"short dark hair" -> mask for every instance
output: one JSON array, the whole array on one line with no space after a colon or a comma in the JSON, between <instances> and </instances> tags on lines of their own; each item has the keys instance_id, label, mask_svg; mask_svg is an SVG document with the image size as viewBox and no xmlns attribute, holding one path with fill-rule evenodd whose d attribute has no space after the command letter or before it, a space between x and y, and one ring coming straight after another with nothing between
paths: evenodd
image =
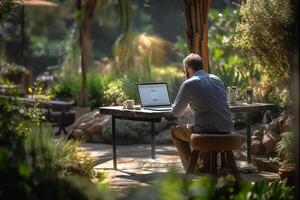
<instances>
[{"instance_id":1,"label":"short dark hair","mask_svg":"<svg viewBox=\"0 0 300 200\"><path fill-rule=\"evenodd\" d=\"M193 53L189 54L185 59L184 57L183 63L185 67L190 67L196 71L199 70L203 69L203 64L202 59L199 55Z\"/></svg>"}]
</instances>

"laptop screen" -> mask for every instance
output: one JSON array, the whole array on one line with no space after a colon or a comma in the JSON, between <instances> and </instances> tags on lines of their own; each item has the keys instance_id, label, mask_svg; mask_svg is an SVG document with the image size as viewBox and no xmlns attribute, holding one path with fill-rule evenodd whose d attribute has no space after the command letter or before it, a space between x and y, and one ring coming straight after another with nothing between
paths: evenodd
<instances>
[{"instance_id":1,"label":"laptop screen","mask_svg":"<svg viewBox=\"0 0 300 200\"><path fill-rule=\"evenodd\" d=\"M167 84L165 83L143 83L137 85L140 98L142 107L143 106L170 106L171 104L169 96Z\"/></svg>"}]
</instances>

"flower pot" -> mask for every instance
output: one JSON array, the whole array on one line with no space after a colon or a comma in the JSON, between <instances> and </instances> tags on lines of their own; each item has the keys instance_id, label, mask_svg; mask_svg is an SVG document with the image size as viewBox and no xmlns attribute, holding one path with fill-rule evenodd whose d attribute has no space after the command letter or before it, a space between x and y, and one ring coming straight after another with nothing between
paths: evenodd
<instances>
[{"instance_id":1,"label":"flower pot","mask_svg":"<svg viewBox=\"0 0 300 200\"><path fill-rule=\"evenodd\" d=\"M280 177L281 180L286 180L287 185L292 186L295 184L295 180L294 182L295 176L295 167L293 166L289 166L287 167L283 167L279 168L278 173Z\"/></svg>"}]
</instances>

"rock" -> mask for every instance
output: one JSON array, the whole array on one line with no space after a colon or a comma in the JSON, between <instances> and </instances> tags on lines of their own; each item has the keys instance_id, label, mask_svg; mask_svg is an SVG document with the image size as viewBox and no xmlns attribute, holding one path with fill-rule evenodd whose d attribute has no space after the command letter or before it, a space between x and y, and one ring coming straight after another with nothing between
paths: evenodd
<instances>
[{"instance_id":1,"label":"rock","mask_svg":"<svg viewBox=\"0 0 300 200\"><path fill-rule=\"evenodd\" d=\"M279 135L280 133L280 129L279 125L277 121L277 119L274 120L270 123L266 125L264 130L264 134L268 133L270 131L274 132Z\"/></svg>"},{"instance_id":2,"label":"rock","mask_svg":"<svg viewBox=\"0 0 300 200\"><path fill-rule=\"evenodd\" d=\"M261 130L257 130L253 131L251 138L252 140L256 139L260 141L262 140L263 136L263 131Z\"/></svg>"},{"instance_id":3,"label":"rock","mask_svg":"<svg viewBox=\"0 0 300 200\"><path fill-rule=\"evenodd\" d=\"M252 135L255 136L259 136L257 137L262 136L262 134L263 134L261 130L256 130L254 131L253 131Z\"/></svg>"},{"instance_id":4,"label":"rock","mask_svg":"<svg viewBox=\"0 0 300 200\"><path fill-rule=\"evenodd\" d=\"M257 167L258 171L274 172L278 172L279 166L279 165L278 161L269 159L264 157L258 157L254 158L254 161Z\"/></svg>"},{"instance_id":5,"label":"rock","mask_svg":"<svg viewBox=\"0 0 300 200\"><path fill-rule=\"evenodd\" d=\"M263 149L264 147L261 141L257 140L252 140L251 145L251 153L256 154L261 154L263 153Z\"/></svg>"},{"instance_id":6,"label":"rock","mask_svg":"<svg viewBox=\"0 0 300 200\"><path fill-rule=\"evenodd\" d=\"M268 124L269 123L274 119L279 116L280 112L279 114L278 110L268 110L270 111L266 111L263 118L262 122L265 124Z\"/></svg>"},{"instance_id":7,"label":"rock","mask_svg":"<svg viewBox=\"0 0 300 200\"><path fill-rule=\"evenodd\" d=\"M111 144L112 139L111 122L111 116L101 115L98 111L94 111L89 113L84 114L77 119L74 124L67 128L70 133L72 138L79 139L85 139L89 142L102 142ZM116 120L116 126L117 144L138 144L145 143L149 144L151 141L151 122L145 122L126 120ZM155 140L156 144L172 144L170 133L171 127L177 125L177 120L171 119L164 119L159 123L155 123ZM186 122L191 119L191 115L187 115L186 119L185 117ZM188 122L192 123L191 121Z\"/></svg>"},{"instance_id":8,"label":"rock","mask_svg":"<svg viewBox=\"0 0 300 200\"><path fill-rule=\"evenodd\" d=\"M251 137L251 141L256 140L261 141L259 136L253 135Z\"/></svg>"},{"instance_id":9,"label":"rock","mask_svg":"<svg viewBox=\"0 0 300 200\"><path fill-rule=\"evenodd\" d=\"M293 116L289 116L284 122L281 126L281 133L284 132L290 131L293 127L293 119L294 121Z\"/></svg>"},{"instance_id":10,"label":"rock","mask_svg":"<svg viewBox=\"0 0 300 200\"><path fill-rule=\"evenodd\" d=\"M84 123L80 123L77 127L76 125L76 129L80 129L85 130L92 125L92 122L82 122Z\"/></svg>"},{"instance_id":11,"label":"rock","mask_svg":"<svg viewBox=\"0 0 300 200\"><path fill-rule=\"evenodd\" d=\"M272 131L270 131L266 133L263 137L262 143L263 143L267 151L272 152L273 152L276 145L279 140L279 135L276 133Z\"/></svg>"},{"instance_id":12,"label":"rock","mask_svg":"<svg viewBox=\"0 0 300 200\"><path fill-rule=\"evenodd\" d=\"M108 125L109 124L110 124L111 117L110 116L102 115L98 111L94 111L89 113L84 114L77 119L74 124L68 127L67 131L71 133L70 137L76 139L85 139L92 142L93 134L97 134L102 135L102 131L103 127Z\"/></svg>"},{"instance_id":13,"label":"rock","mask_svg":"<svg viewBox=\"0 0 300 200\"><path fill-rule=\"evenodd\" d=\"M84 130L79 129L75 129L70 136L73 140L74 139L81 140L86 139L86 134Z\"/></svg>"},{"instance_id":14,"label":"rock","mask_svg":"<svg viewBox=\"0 0 300 200\"><path fill-rule=\"evenodd\" d=\"M102 123L95 123L93 124L88 128L86 130L91 133L97 133L101 132L101 131L103 127Z\"/></svg>"}]
</instances>

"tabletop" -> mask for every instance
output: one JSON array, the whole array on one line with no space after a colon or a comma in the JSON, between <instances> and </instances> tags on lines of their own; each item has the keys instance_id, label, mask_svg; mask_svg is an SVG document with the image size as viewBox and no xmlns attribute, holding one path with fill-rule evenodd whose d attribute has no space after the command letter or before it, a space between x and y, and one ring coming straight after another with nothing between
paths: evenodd
<instances>
[{"instance_id":1,"label":"tabletop","mask_svg":"<svg viewBox=\"0 0 300 200\"><path fill-rule=\"evenodd\" d=\"M19 102L24 103L30 104L39 103L46 106L52 106L56 107L69 108L73 106L74 106L75 102L73 101L63 101L59 100L41 101L37 101L37 99L28 97L18 97L8 96L0 95L0 97L8 99Z\"/></svg>"},{"instance_id":2,"label":"tabletop","mask_svg":"<svg viewBox=\"0 0 300 200\"><path fill-rule=\"evenodd\" d=\"M100 113L106 115L110 115L118 117L126 117L139 118L152 119L166 117L173 117L171 110L169 111L156 111L144 109L140 109L140 105L134 107L136 108L131 110L127 109L123 109L123 107L121 106L109 106L107 107L100 107L99 109ZM232 113L245 112L249 112L262 111L269 110L275 108L275 105L270 103L255 103L249 104L242 102L237 102L236 104L232 105L230 105L230 109Z\"/></svg>"},{"instance_id":3,"label":"tabletop","mask_svg":"<svg viewBox=\"0 0 300 200\"><path fill-rule=\"evenodd\" d=\"M99 110L101 114L107 115L111 115L117 117L137 118L152 119L156 119L164 117L173 117L171 111L158 111L143 109L140 108L140 106L135 106L135 109L123 109L123 107L121 106L110 106L106 107L100 107Z\"/></svg>"}]
</instances>

